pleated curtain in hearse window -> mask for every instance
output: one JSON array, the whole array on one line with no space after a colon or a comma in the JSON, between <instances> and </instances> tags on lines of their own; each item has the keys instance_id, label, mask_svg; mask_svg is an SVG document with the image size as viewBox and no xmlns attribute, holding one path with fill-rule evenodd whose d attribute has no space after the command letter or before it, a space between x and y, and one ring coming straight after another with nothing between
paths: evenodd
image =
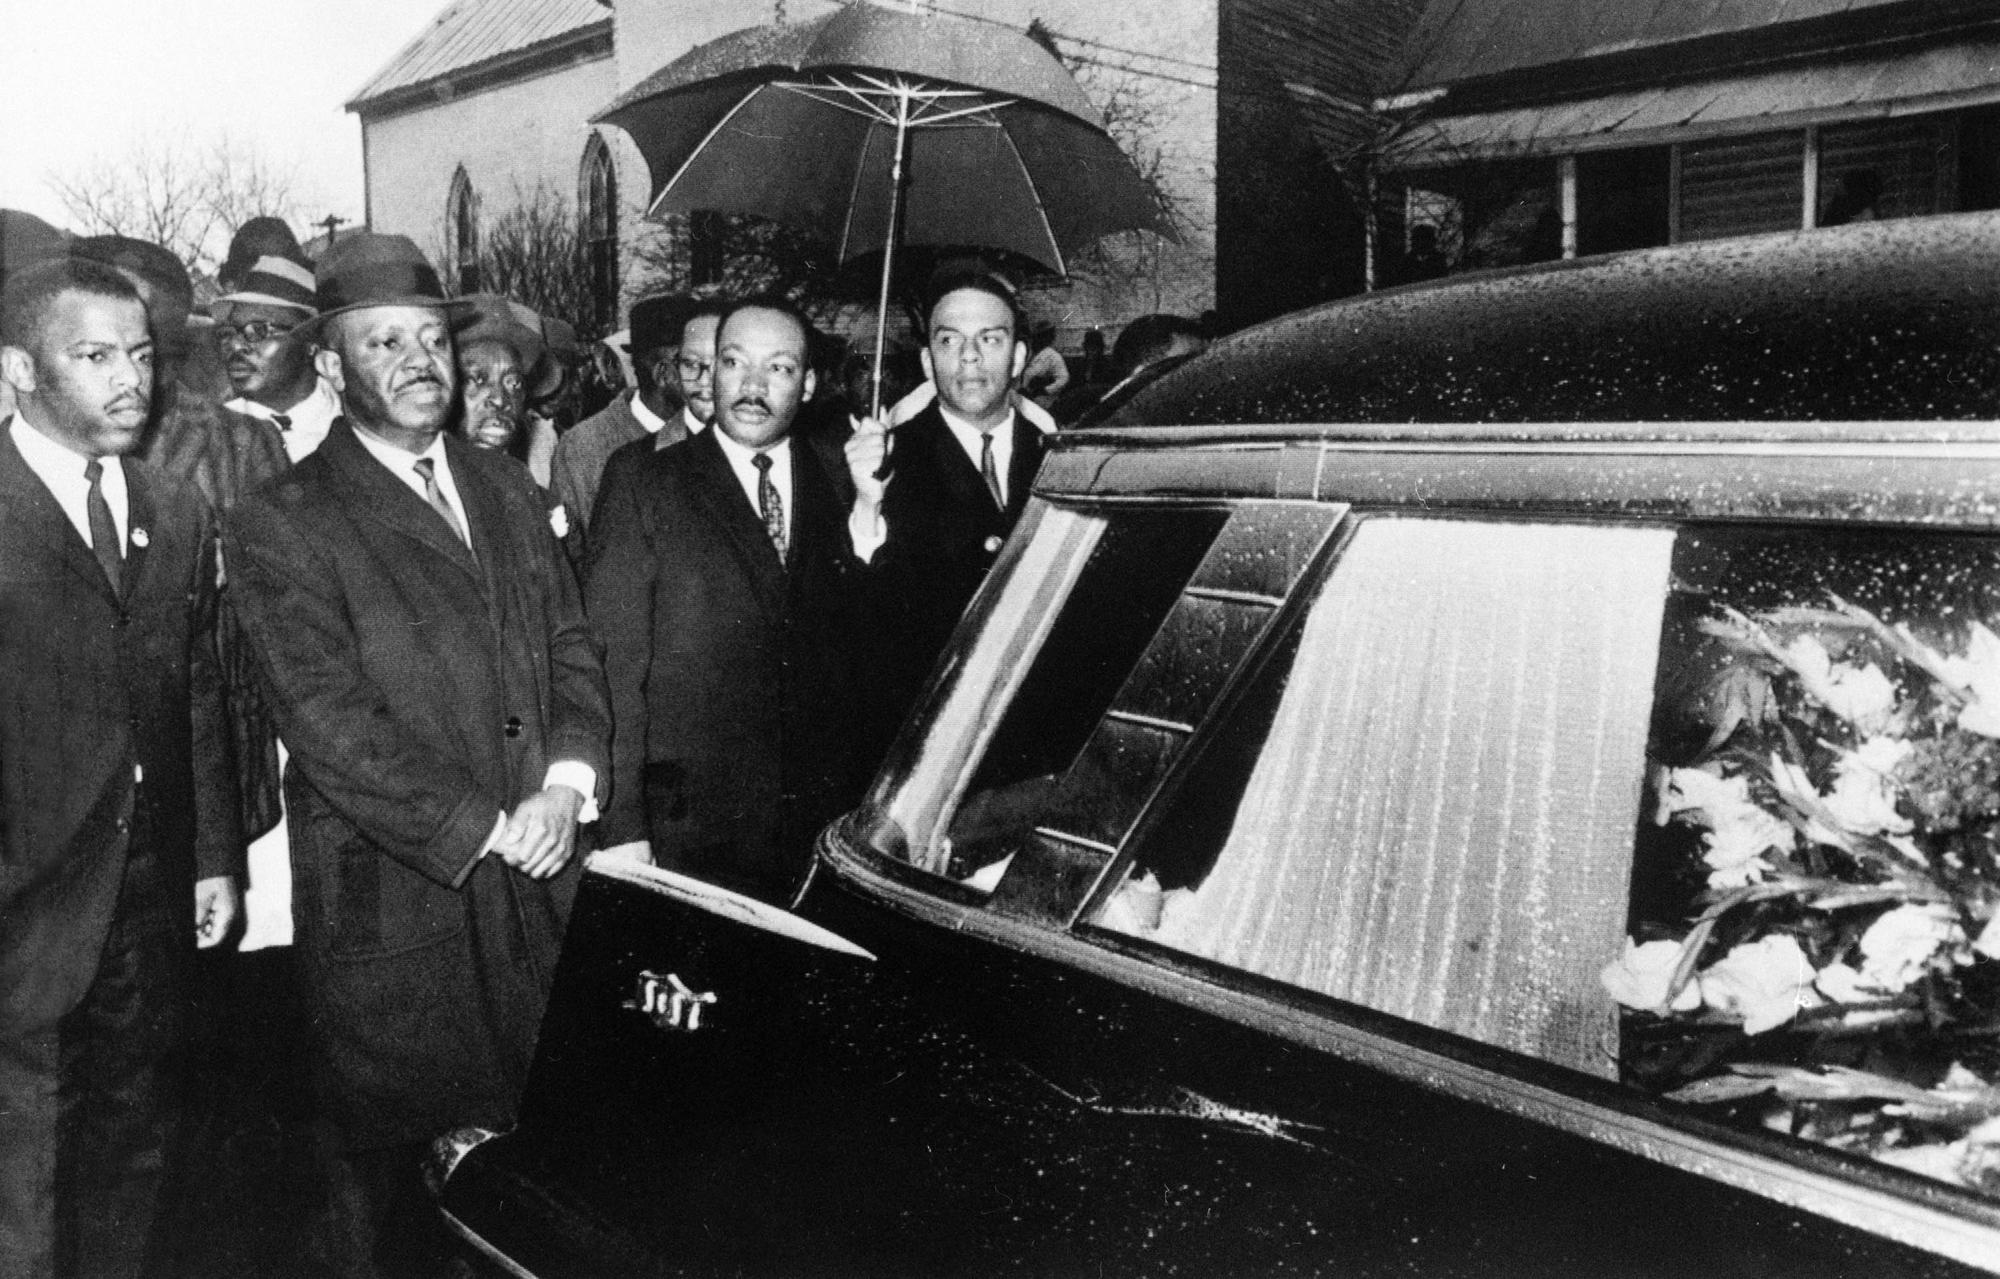
<instances>
[{"instance_id":1,"label":"pleated curtain in hearse window","mask_svg":"<svg viewBox=\"0 0 2000 1279\"><path fill-rule=\"evenodd\" d=\"M1190 891L1171 893L1153 941L1416 1022L1605 1077L1615 1076L1616 1013L1597 976L1622 947L1658 641L1673 535L1665 529L1382 518L1362 523L1304 618L1289 679L1214 866Z\"/></svg>"}]
</instances>

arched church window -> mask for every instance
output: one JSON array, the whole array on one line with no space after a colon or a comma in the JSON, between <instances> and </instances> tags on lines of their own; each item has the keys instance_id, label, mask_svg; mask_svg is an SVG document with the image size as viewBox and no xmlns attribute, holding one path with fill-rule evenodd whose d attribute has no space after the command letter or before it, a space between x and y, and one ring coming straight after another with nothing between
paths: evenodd
<instances>
[{"instance_id":1,"label":"arched church window","mask_svg":"<svg viewBox=\"0 0 2000 1279\"><path fill-rule=\"evenodd\" d=\"M618 231L616 175L611 152L601 136L594 132L587 142L581 167L579 201L584 258L590 302L598 325L608 328L616 314L618 294Z\"/></svg>"},{"instance_id":2,"label":"arched church window","mask_svg":"<svg viewBox=\"0 0 2000 1279\"><path fill-rule=\"evenodd\" d=\"M480 286L478 261L479 235L476 194L464 169L461 165L454 174L447 203L446 218L449 263L456 293L463 295L477 292Z\"/></svg>"}]
</instances>

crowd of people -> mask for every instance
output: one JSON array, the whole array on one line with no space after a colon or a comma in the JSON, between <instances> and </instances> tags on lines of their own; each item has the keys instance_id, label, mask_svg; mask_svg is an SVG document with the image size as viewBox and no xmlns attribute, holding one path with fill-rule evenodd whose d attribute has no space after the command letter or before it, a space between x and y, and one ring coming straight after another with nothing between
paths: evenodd
<instances>
[{"instance_id":1,"label":"crowd of people","mask_svg":"<svg viewBox=\"0 0 2000 1279\"><path fill-rule=\"evenodd\" d=\"M299 1002L322 1142L312 1252L330 1274L433 1273L444 1257L417 1180L425 1144L458 1125L505 1127L523 1083L584 852L645 862L785 906L802 890L816 829L853 805L1021 511L1066 391L1108 385L1101 338L1075 372L1027 322L1014 286L974 262L941 268L924 297L920 381L882 410L785 297L655 296L630 310L632 386L573 423L585 359L571 327L502 296L449 297L431 263L406 237L354 232L310 262L282 222L259 218L240 230L204 318L183 265L160 246L124 237L67 238L3 212L0 216L0 1080L0 1274L22 1277L159 1273L158 1217L189 1169L177 1131L200 948L232 949L262 909L288 915L293 957L276 997ZM1158 318L1132 327L1126 371L1197 341L1195 325Z\"/></svg>"}]
</instances>

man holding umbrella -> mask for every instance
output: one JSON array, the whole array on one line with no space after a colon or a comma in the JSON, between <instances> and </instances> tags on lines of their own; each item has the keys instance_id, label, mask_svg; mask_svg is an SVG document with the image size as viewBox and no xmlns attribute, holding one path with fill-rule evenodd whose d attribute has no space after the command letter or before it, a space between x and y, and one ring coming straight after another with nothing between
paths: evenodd
<instances>
[{"instance_id":1,"label":"man holding umbrella","mask_svg":"<svg viewBox=\"0 0 2000 1279\"><path fill-rule=\"evenodd\" d=\"M927 289L927 340L921 358L937 400L892 432L873 419L862 419L845 447L857 492L852 531L856 547L881 589L888 641L883 658L885 713L901 718L1023 509L1043 452L1042 432L1015 412L1012 390L1027 358L1016 297L1006 281L973 266L941 270Z\"/></svg>"}]
</instances>

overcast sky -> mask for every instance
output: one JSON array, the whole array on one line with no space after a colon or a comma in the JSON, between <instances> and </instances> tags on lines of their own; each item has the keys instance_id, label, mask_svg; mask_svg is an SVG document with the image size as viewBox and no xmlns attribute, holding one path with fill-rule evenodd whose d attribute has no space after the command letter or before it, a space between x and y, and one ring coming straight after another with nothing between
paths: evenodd
<instances>
[{"instance_id":1,"label":"overcast sky","mask_svg":"<svg viewBox=\"0 0 2000 1279\"><path fill-rule=\"evenodd\" d=\"M63 227L71 222L44 178L101 156L118 157L137 136L186 137L200 145L225 133L296 173L296 187L311 218L331 212L358 222L364 209L359 123L341 106L369 77L441 12L448 0L0 0L0 207L24 208Z\"/></svg>"}]
</instances>

